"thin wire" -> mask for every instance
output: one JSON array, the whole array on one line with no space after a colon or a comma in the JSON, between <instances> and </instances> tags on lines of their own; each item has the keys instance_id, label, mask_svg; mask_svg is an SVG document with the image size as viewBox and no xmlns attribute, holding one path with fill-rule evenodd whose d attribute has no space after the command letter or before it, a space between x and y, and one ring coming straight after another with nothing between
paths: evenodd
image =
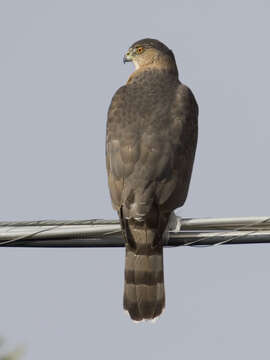
<instances>
[{"instance_id":1,"label":"thin wire","mask_svg":"<svg viewBox=\"0 0 270 360\"><path fill-rule=\"evenodd\" d=\"M13 238L13 239L1 241L0 239L0 245L5 245L14 243L24 239L26 240L40 233L42 233L60 228L67 225L68 224L64 222L60 225L58 225L45 229L44 229L37 231L33 231L32 233L25 235ZM102 238L110 235L119 234L121 233L121 230L116 230L101 234L98 236L102 237ZM88 220L84 221L80 221L80 223L84 222L88 222L89 225L89 220ZM90 221L94 221L93 220L90 220ZM10 231L11 229L7 230ZM97 221L98 220L94 220L95 221ZM46 220L45 223L47 222ZM38 225L41 226L43 225Z\"/></svg>"},{"instance_id":2,"label":"thin wire","mask_svg":"<svg viewBox=\"0 0 270 360\"><path fill-rule=\"evenodd\" d=\"M0 245L5 245L15 243L21 240L31 238L37 234L47 232L64 226L70 224L74 225L75 222L71 221L62 221L57 223L57 225L49 228L36 231L33 231L32 233L14 238L9 240L0 241ZM234 231L245 230L243 229L248 228L258 224L262 224L270 221L270 216L268 218L254 222L250 224L244 225L234 229L230 230L220 231L221 234L225 234ZM229 242L236 238L243 237L247 236L254 233L256 233L260 230L256 229L258 230L253 230L244 234L235 235L230 238L215 244L207 245L203 245L203 247L215 246L224 244ZM79 225L90 225L88 224L94 225L98 221L100 226L102 221L98 220L84 220L76 222ZM212 236L207 236L196 240L185 243L184 246L190 246L195 244L199 244L201 242L210 238ZM36 222L22 222L29 226L39 223L39 226L45 226L44 223L48 226L48 220ZM99 234L100 237L104 237L115 234L120 234L122 230L118 230L111 231L103 234ZM107 224L118 223L117 221L108 221L104 220L103 224ZM217 236L213 233L213 237ZM49 224L52 224L51 220ZM6 224L2 226L7 226ZM178 234L182 233L180 231ZM9 226L11 226L9 222ZM7 230L10 231L11 229Z\"/></svg>"},{"instance_id":3,"label":"thin wire","mask_svg":"<svg viewBox=\"0 0 270 360\"><path fill-rule=\"evenodd\" d=\"M0 246L5 245L17 242L17 241L25 239L28 239L40 233L42 233L48 231L53 230L62 226L64 225L58 225L53 227L52 227L49 229L44 229L37 231L34 232L29 234L17 237L13 239L2 241L0 241Z\"/></svg>"},{"instance_id":4,"label":"thin wire","mask_svg":"<svg viewBox=\"0 0 270 360\"><path fill-rule=\"evenodd\" d=\"M226 240L220 242L216 244L212 244L215 246L224 244L229 242L235 238L243 237L247 235L249 235L255 233L260 230L254 230L252 231L251 231L246 234L240 234L236 236L230 238ZM258 221L250 225L253 226L259 224L261 224L269 221L270 219L270 217L267 218L267 219L260 221ZM246 228L249 226L245 226ZM236 231L240 230L239 229L237 230ZM241 230L241 227L240 229Z\"/></svg>"},{"instance_id":5,"label":"thin wire","mask_svg":"<svg viewBox=\"0 0 270 360\"><path fill-rule=\"evenodd\" d=\"M119 224L119 220L108 220L94 219L88 220L90 219L84 220L50 220L46 219L48 220L25 221L15 221L17 222L12 221L10 222L0 221L0 227L12 227L33 226L52 226L79 225L110 225Z\"/></svg>"},{"instance_id":6,"label":"thin wire","mask_svg":"<svg viewBox=\"0 0 270 360\"><path fill-rule=\"evenodd\" d=\"M251 226L264 223L270 221L270 217L268 217L268 218L254 222L250 224L246 225L230 230L226 230L221 232L223 234L230 233L230 232L242 230ZM205 247L221 245L227 243L232 240L236 238L243 237L253 233L255 233L260 230L254 230L250 232L249 233L236 235L226 240L220 242L216 244L206 245L205 246ZM186 243L184 246L190 246L205 240L209 239L212 236L208 236L203 238ZM215 235L217 234L213 234L213 237L217 236Z\"/></svg>"}]
</instances>

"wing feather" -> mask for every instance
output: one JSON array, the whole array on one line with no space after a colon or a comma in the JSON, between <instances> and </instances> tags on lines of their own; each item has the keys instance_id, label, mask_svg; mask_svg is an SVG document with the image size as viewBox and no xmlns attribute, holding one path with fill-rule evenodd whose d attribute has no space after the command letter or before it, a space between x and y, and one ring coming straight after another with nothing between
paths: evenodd
<instances>
[{"instance_id":1,"label":"wing feather","mask_svg":"<svg viewBox=\"0 0 270 360\"><path fill-rule=\"evenodd\" d=\"M137 96L139 91L134 92L129 84L118 90L112 100L108 114L106 155L110 192L114 208L119 210L121 206L125 207L130 217L143 216L150 210L153 202L159 205L161 211L169 212L184 203L187 195L193 164L197 141L197 129L198 107L195 99L189 88L177 82L177 86L164 88L164 93L156 94L155 105L151 104L151 99L143 96ZM149 101L149 113L146 105Z\"/></svg>"}]
</instances>

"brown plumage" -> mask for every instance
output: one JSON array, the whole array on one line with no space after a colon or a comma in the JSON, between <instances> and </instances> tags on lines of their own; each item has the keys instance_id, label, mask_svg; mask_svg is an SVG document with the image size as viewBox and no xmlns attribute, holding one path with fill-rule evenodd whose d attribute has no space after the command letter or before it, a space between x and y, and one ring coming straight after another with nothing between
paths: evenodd
<instances>
[{"instance_id":1,"label":"brown plumage","mask_svg":"<svg viewBox=\"0 0 270 360\"><path fill-rule=\"evenodd\" d=\"M165 305L163 265L163 239L170 215L175 208L183 205L186 199L190 181L197 141L197 129L198 107L195 99L189 88L179 82L177 69L173 53L161 42L151 39L144 39L133 44L125 56L124 61L133 61L137 69L130 77L126 85L121 87L113 97L108 113L106 147L106 157L109 187L113 206L118 212L126 245L125 284L124 293L124 306L133 320L152 319L160 315Z\"/></svg>"}]
</instances>

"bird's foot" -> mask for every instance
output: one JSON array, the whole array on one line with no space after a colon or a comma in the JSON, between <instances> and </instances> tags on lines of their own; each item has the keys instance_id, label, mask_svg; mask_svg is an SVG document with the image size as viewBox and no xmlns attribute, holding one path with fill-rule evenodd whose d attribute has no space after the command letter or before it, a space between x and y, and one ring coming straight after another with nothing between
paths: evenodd
<instances>
[{"instance_id":1,"label":"bird's foot","mask_svg":"<svg viewBox=\"0 0 270 360\"><path fill-rule=\"evenodd\" d=\"M170 216L169 221L167 227L168 231L175 232L180 232L181 226L181 222L182 218L178 216L177 217L173 211Z\"/></svg>"}]
</instances>

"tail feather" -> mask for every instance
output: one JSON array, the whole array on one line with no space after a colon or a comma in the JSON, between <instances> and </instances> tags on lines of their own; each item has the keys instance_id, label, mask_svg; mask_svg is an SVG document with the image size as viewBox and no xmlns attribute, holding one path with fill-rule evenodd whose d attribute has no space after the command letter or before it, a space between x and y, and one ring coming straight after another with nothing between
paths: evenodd
<instances>
[{"instance_id":1,"label":"tail feather","mask_svg":"<svg viewBox=\"0 0 270 360\"><path fill-rule=\"evenodd\" d=\"M128 224L129 231L125 231L126 241L125 285L124 290L124 309L128 311L132 319L136 321L140 321L144 319L153 319L160 315L165 305L164 277L163 270L163 250L159 235L156 229L150 229L142 224L133 223Z\"/></svg>"}]
</instances>

